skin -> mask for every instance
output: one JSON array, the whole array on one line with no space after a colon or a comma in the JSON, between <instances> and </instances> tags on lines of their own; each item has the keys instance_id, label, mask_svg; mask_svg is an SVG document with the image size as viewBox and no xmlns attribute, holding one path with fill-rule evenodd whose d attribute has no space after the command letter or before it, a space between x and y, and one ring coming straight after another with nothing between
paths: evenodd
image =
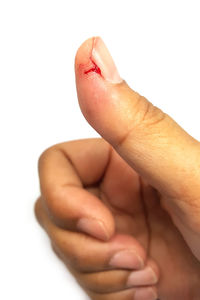
<instances>
[{"instance_id":1,"label":"skin","mask_svg":"<svg viewBox=\"0 0 200 300\"><path fill-rule=\"evenodd\" d=\"M169 117L133 90L124 82L117 84L109 83L96 73L89 73L84 77L84 70L88 68L88 60L91 53L92 39L85 42L77 52L75 66L78 97L81 109L88 122L102 135L103 139L90 139L68 142L56 145L46 150L41 156L39 162L39 171L41 190L41 195L36 203L35 210L37 218L49 236L54 250L91 298L95 300L149 300L159 298L163 300L199 300L200 290L200 189L199 185L200 173L199 142L192 138ZM125 258L121 260L122 266L110 266L113 255L122 250L131 250L133 263L139 257L143 264L127 265ZM155 274L154 280L141 278L129 285L127 281L131 273L136 274L142 270L147 271L150 266ZM94 224L84 231L78 225L81 218L89 218ZM136 296L138 292L143 293L141 297ZM101 226L93 225L100 222Z\"/></svg>"}]
</instances>

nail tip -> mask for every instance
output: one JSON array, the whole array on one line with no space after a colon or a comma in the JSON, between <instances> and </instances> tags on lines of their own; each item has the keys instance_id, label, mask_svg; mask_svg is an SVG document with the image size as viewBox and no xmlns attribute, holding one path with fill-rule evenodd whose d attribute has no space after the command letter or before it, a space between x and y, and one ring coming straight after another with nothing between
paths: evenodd
<instances>
[{"instance_id":1,"label":"nail tip","mask_svg":"<svg viewBox=\"0 0 200 300\"><path fill-rule=\"evenodd\" d=\"M110 261L110 266L126 269L139 269L143 267L144 265L144 263L141 257L137 255L134 251L130 250L122 250L113 255L113 256Z\"/></svg>"},{"instance_id":2,"label":"nail tip","mask_svg":"<svg viewBox=\"0 0 200 300\"><path fill-rule=\"evenodd\" d=\"M93 38L93 42L92 46L91 57L95 64L100 68L103 78L110 83L115 84L121 83L123 80L120 76L116 66L112 57L106 45L103 40L100 36L98 36Z\"/></svg>"},{"instance_id":3,"label":"nail tip","mask_svg":"<svg viewBox=\"0 0 200 300\"><path fill-rule=\"evenodd\" d=\"M137 286L148 285L153 285L157 283L158 282L158 278L155 273L152 269L153 268L148 267L146 268L145 268L131 272L127 280L127 286L134 286L139 285Z\"/></svg>"},{"instance_id":4,"label":"nail tip","mask_svg":"<svg viewBox=\"0 0 200 300\"><path fill-rule=\"evenodd\" d=\"M77 222L77 226L78 230L96 238L99 239L106 241L109 239L109 235L102 221L96 219L82 218Z\"/></svg>"},{"instance_id":5,"label":"nail tip","mask_svg":"<svg viewBox=\"0 0 200 300\"><path fill-rule=\"evenodd\" d=\"M154 291L156 290L150 287L144 287L146 288L141 288L137 290L136 291L134 294L134 300L148 300L146 299L151 300L156 300L158 299L158 295L156 291Z\"/></svg>"}]
</instances>

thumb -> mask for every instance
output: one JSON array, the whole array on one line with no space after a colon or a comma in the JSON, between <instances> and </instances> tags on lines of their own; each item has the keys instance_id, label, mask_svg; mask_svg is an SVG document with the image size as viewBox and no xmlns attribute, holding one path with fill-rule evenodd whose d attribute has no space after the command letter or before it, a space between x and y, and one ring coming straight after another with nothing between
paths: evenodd
<instances>
[{"instance_id":1,"label":"thumb","mask_svg":"<svg viewBox=\"0 0 200 300\"><path fill-rule=\"evenodd\" d=\"M188 212L188 206L177 200L181 197L187 199L198 190L198 195L200 194L199 187L199 182L200 174L199 169L200 161L199 157L200 149L199 143L189 135L171 118L159 109L151 104L147 99L131 89L120 77L115 65L106 47L101 38L95 37L84 42L79 49L76 56L75 63L76 80L78 97L81 109L86 119L97 132L114 147L117 152L142 176L163 195L173 200L177 208Z\"/></svg>"}]
</instances>

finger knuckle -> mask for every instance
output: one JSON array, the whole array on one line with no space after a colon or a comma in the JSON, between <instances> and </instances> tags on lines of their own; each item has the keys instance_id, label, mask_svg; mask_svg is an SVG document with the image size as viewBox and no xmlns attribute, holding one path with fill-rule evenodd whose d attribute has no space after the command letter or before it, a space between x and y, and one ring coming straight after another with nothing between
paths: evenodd
<instances>
[{"instance_id":1,"label":"finger knuckle","mask_svg":"<svg viewBox=\"0 0 200 300\"><path fill-rule=\"evenodd\" d=\"M64 196L63 195L63 191L61 188L53 186L48 186L47 185L45 193L43 190L44 195L44 199L48 209L51 215L56 218L61 218L63 214L63 200Z\"/></svg>"},{"instance_id":2,"label":"finger knuckle","mask_svg":"<svg viewBox=\"0 0 200 300\"><path fill-rule=\"evenodd\" d=\"M90 272L93 268L95 263L93 261L92 263L90 258L92 254L87 251L85 251L78 249L77 248L73 255L72 259L74 267L80 271L81 272Z\"/></svg>"},{"instance_id":3,"label":"finger knuckle","mask_svg":"<svg viewBox=\"0 0 200 300\"><path fill-rule=\"evenodd\" d=\"M116 144L117 144L116 148L118 148L125 144L128 139L132 136L136 136L140 135L140 137L143 135L155 135L160 132L162 128L162 124L166 117L167 116L162 110L155 106L145 98L145 97L138 94L138 98L134 108L134 119L130 127L125 133L117 142Z\"/></svg>"},{"instance_id":4,"label":"finger knuckle","mask_svg":"<svg viewBox=\"0 0 200 300\"><path fill-rule=\"evenodd\" d=\"M40 217L39 210L39 201L37 200L34 205L34 213L37 220L39 222Z\"/></svg>"},{"instance_id":5,"label":"finger knuckle","mask_svg":"<svg viewBox=\"0 0 200 300\"><path fill-rule=\"evenodd\" d=\"M56 151L58 151L57 147L53 146L44 151L40 156L38 161L38 165L40 176L41 188L41 192L45 203L50 212L56 215L57 214L62 211L62 207L61 207L63 196L63 191L60 187L55 185L56 184L51 184L51 181L49 180L48 167ZM45 180L41 180L44 179L45 177Z\"/></svg>"},{"instance_id":6,"label":"finger knuckle","mask_svg":"<svg viewBox=\"0 0 200 300\"><path fill-rule=\"evenodd\" d=\"M166 115L162 110L155 106L150 102L143 96L139 95L138 98L138 108L136 112L136 126L155 126L161 122L162 122Z\"/></svg>"},{"instance_id":7,"label":"finger knuckle","mask_svg":"<svg viewBox=\"0 0 200 300\"><path fill-rule=\"evenodd\" d=\"M77 243L73 243L69 244L69 242L64 238L58 238L56 242L58 248L61 249L62 252L66 260L71 267L80 272L86 272L90 270L90 269L93 265L90 261L90 259L91 253L88 252L91 252L78 246Z\"/></svg>"},{"instance_id":8,"label":"finger knuckle","mask_svg":"<svg viewBox=\"0 0 200 300\"><path fill-rule=\"evenodd\" d=\"M41 198L42 197L38 198L34 205L34 214L36 218L36 219L40 225L42 225L42 221L40 220L42 220L41 213Z\"/></svg>"},{"instance_id":9,"label":"finger knuckle","mask_svg":"<svg viewBox=\"0 0 200 300\"><path fill-rule=\"evenodd\" d=\"M54 153L56 149L56 147L54 146L52 146L43 151L38 160L38 168L41 169L46 165L51 158L52 157L52 153Z\"/></svg>"}]
</instances>

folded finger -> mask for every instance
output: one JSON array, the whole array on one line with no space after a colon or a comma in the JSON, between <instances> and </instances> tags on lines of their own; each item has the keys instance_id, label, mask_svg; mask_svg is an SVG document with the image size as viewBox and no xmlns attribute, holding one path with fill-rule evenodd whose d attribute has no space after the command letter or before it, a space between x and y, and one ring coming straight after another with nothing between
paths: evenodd
<instances>
[{"instance_id":1,"label":"folded finger","mask_svg":"<svg viewBox=\"0 0 200 300\"><path fill-rule=\"evenodd\" d=\"M131 288L135 287L154 286L158 283L159 271L157 266L154 261L149 259L146 264L144 268L140 270L112 270L104 271L93 273L77 273L72 272L75 276L80 284L82 286L86 289L90 290L97 293L112 293Z\"/></svg>"},{"instance_id":2,"label":"folded finger","mask_svg":"<svg viewBox=\"0 0 200 300\"><path fill-rule=\"evenodd\" d=\"M45 206L49 214L58 225L71 230L80 230L98 238L104 240L108 240L114 232L114 220L112 215L108 208L100 201L98 197L85 189L85 187L93 185L99 181L103 175L104 171L109 160L109 145L101 139L88 139L60 144L52 147L45 151L40 158L39 163L39 173L42 197Z\"/></svg>"},{"instance_id":3,"label":"folded finger","mask_svg":"<svg viewBox=\"0 0 200 300\"><path fill-rule=\"evenodd\" d=\"M156 287L142 287L140 288L134 288L117 292L104 294L96 293L89 291L87 291L88 295L90 296L92 300L155 300L159 297L157 295L157 291Z\"/></svg>"},{"instance_id":4,"label":"folded finger","mask_svg":"<svg viewBox=\"0 0 200 300\"><path fill-rule=\"evenodd\" d=\"M80 272L88 273L91 272L95 272L104 270L121 269L130 270L137 269L141 269L144 267L146 259L146 254L142 246L132 236L116 234L107 242L103 242L93 238L83 233L70 231L66 230L55 225L48 216L42 205L41 200L36 202L36 214L41 224L47 232L52 242L58 250L60 256L65 263Z\"/></svg>"}]
</instances>

